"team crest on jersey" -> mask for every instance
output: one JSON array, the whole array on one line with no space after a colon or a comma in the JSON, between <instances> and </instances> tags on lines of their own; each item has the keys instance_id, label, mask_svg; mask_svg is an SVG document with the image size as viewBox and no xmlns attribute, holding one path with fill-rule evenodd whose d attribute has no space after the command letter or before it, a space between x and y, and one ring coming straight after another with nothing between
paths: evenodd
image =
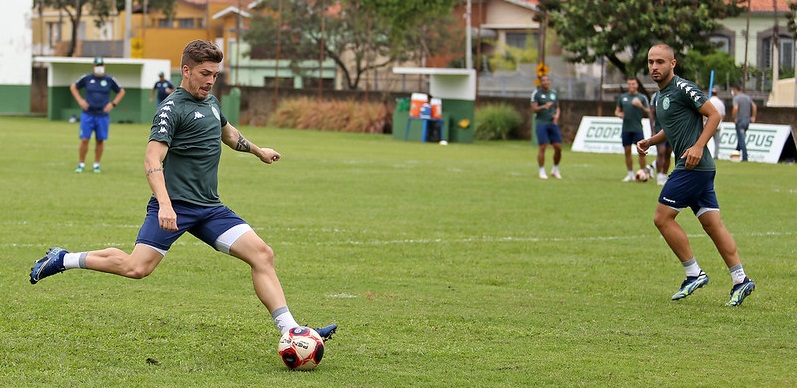
<instances>
[{"instance_id":1,"label":"team crest on jersey","mask_svg":"<svg viewBox=\"0 0 797 388\"><path fill-rule=\"evenodd\" d=\"M662 106L664 110L668 110L670 106L670 100L668 96L667 97L666 95L662 101Z\"/></svg>"},{"instance_id":2,"label":"team crest on jersey","mask_svg":"<svg viewBox=\"0 0 797 388\"><path fill-rule=\"evenodd\" d=\"M107 84L107 80L102 80L100 83L100 84L102 87L106 87L108 83Z\"/></svg>"},{"instance_id":3,"label":"team crest on jersey","mask_svg":"<svg viewBox=\"0 0 797 388\"><path fill-rule=\"evenodd\" d=\"M216 119L220 121L220 114L218 110L217 110L215 105L213 105L212 107L211 105L212 111L213 113L216 118Z\"/></svg>"}]
</instances>

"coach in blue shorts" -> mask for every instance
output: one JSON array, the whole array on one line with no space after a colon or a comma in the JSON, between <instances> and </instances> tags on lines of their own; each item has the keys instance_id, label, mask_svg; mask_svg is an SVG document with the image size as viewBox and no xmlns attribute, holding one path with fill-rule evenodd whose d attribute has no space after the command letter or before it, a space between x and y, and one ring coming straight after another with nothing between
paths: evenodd
<instances>
[{"instance_id":1,"label":"coach in blue shorts","mask_svg":"<svg viewBox=\"0 0 797 388\"><path fill-rule=\"evenodd\" d=\"M125 95L125 91L113 76L105 74L104 58L96 57L93 63L93 73L84 75L70 86L70 91L82 110L80 121L80 130L79 163L75 170L76 173L83 173L85 166L85 158L88 151L88 144L92 134L95 133L95 156L93 169L94 173L100 173L100 163L104 148L104 142L108 137L110 120L109 113L118 105ZM79 89L85 89L84 97L80 95ZM112 90L115 94L113 101L111 97Z\"/></svg>"},{"instance_id":2,"label":"coach in blue shorts","mask_svg":"<svg viewBox=\"0 0 797 388\"><path fill-rule=\"evenodd\" d=\"M551 173L556 179L562 179L558 166L561 159L561 146L562 138L558 122L560 113L560 109L556 91L550 88L551 82L549 77L546 75L539 78L540 86L531 95L531 107L532 111L535 115L536 127L536 132L539 148L537 158L539 169L539 178L544 179L548 179L544 165L545 163L545 151L548 143L554 147L553 167Z\"/></svg>"}]
</instances>

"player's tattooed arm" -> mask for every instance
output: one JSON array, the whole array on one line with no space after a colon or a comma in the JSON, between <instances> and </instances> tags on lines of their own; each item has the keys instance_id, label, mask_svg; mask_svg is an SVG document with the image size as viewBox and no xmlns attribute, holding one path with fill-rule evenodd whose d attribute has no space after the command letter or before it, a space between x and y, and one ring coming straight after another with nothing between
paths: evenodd
<instances>
[{"instance_id":1,"label":"player's tattooed arm","mask_svg":"<svg viewBox=\"0 0 797 388\"><path fill-rule=\"evenodd\" d=\"M238 131L238 139L235 147L236 151L245 152L250 152L251 148L251 145L249 141Z\"/></svg>"}]
</instances>

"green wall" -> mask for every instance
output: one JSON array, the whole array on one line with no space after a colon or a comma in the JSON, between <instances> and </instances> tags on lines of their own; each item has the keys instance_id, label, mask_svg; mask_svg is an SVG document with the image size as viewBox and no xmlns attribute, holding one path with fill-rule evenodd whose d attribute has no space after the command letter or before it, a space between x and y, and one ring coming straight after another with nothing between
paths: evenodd
<instances>
[{"instance_id":1,"label":"green wall","mask_svg":"<svg viewBox=\"0 0 797 388\"><path fill-rule=\"evenodd\" d=\"M449 99L442 99L442 118L445 124L444 130L445 134L445 138L448 142L465 143L473 143L474 139L473 131L474 123L474 101ZM409 131L407 134L407 123L409 120L409 111L405 110L401 111L397 109L393 113L393 138L397 140L405 140L405 135L408 141L421 141L422 133L422 124L421 120L411 120ZM469 123L468 127L463 128L459 126L460 120L467 119Z\"/></svg>"},{"instance_id":2,"label":"green wall","mask_svg":"<svg viewBox=\"0 0 797 388\"><path fill-rule=\"evenodd\" d=\"M125 88L125 95L121 102L110 114L112 122L151 123L153 119L156 108L155 102L149 103L150 89L145 89ZM73 115L79 118L81 110L71 93L68 86L64 87L52 87L49 89L48 104L48 117L52 120L67 120Z\"/></svg>"},{"instance_id":3,"label":"green wall","mask_svg":"<svg viewBox=\"0 0 797 388\"><path fill-rule=\"evenodd\" d=\"M30 85L0 85L0 113L5 113L26 114L30 113L31 95Z\"/></svg>"}]
</instances>

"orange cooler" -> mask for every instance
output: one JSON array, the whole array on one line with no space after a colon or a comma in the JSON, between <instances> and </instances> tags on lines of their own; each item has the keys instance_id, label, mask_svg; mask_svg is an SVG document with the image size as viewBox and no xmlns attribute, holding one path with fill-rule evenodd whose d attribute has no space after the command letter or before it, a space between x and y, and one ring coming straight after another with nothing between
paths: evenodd
<instances>
[{"instance_id":1,"label":"orange cooler","mask_svg":"<svg viewBox=\"0 0 797 388\"><path fill-rule=\"evenodd\" d=\"M428 103L428 96L423 93L411 93L409 117L414 118L420 118L421 114L421 108L423 104Z\"/></svg>"},{"instance_id":2,"label":"orange cooler","mask_svg":"<svg viewBox=\"0 0 797 388\"><path fill-rule=\"evenodd\" d=\"M433 98L430 100L431 110L431 117L432 119L436 119L438 120L442 118L442 103L441 99L437 98Z\"/></svg>"}]
</instances>

